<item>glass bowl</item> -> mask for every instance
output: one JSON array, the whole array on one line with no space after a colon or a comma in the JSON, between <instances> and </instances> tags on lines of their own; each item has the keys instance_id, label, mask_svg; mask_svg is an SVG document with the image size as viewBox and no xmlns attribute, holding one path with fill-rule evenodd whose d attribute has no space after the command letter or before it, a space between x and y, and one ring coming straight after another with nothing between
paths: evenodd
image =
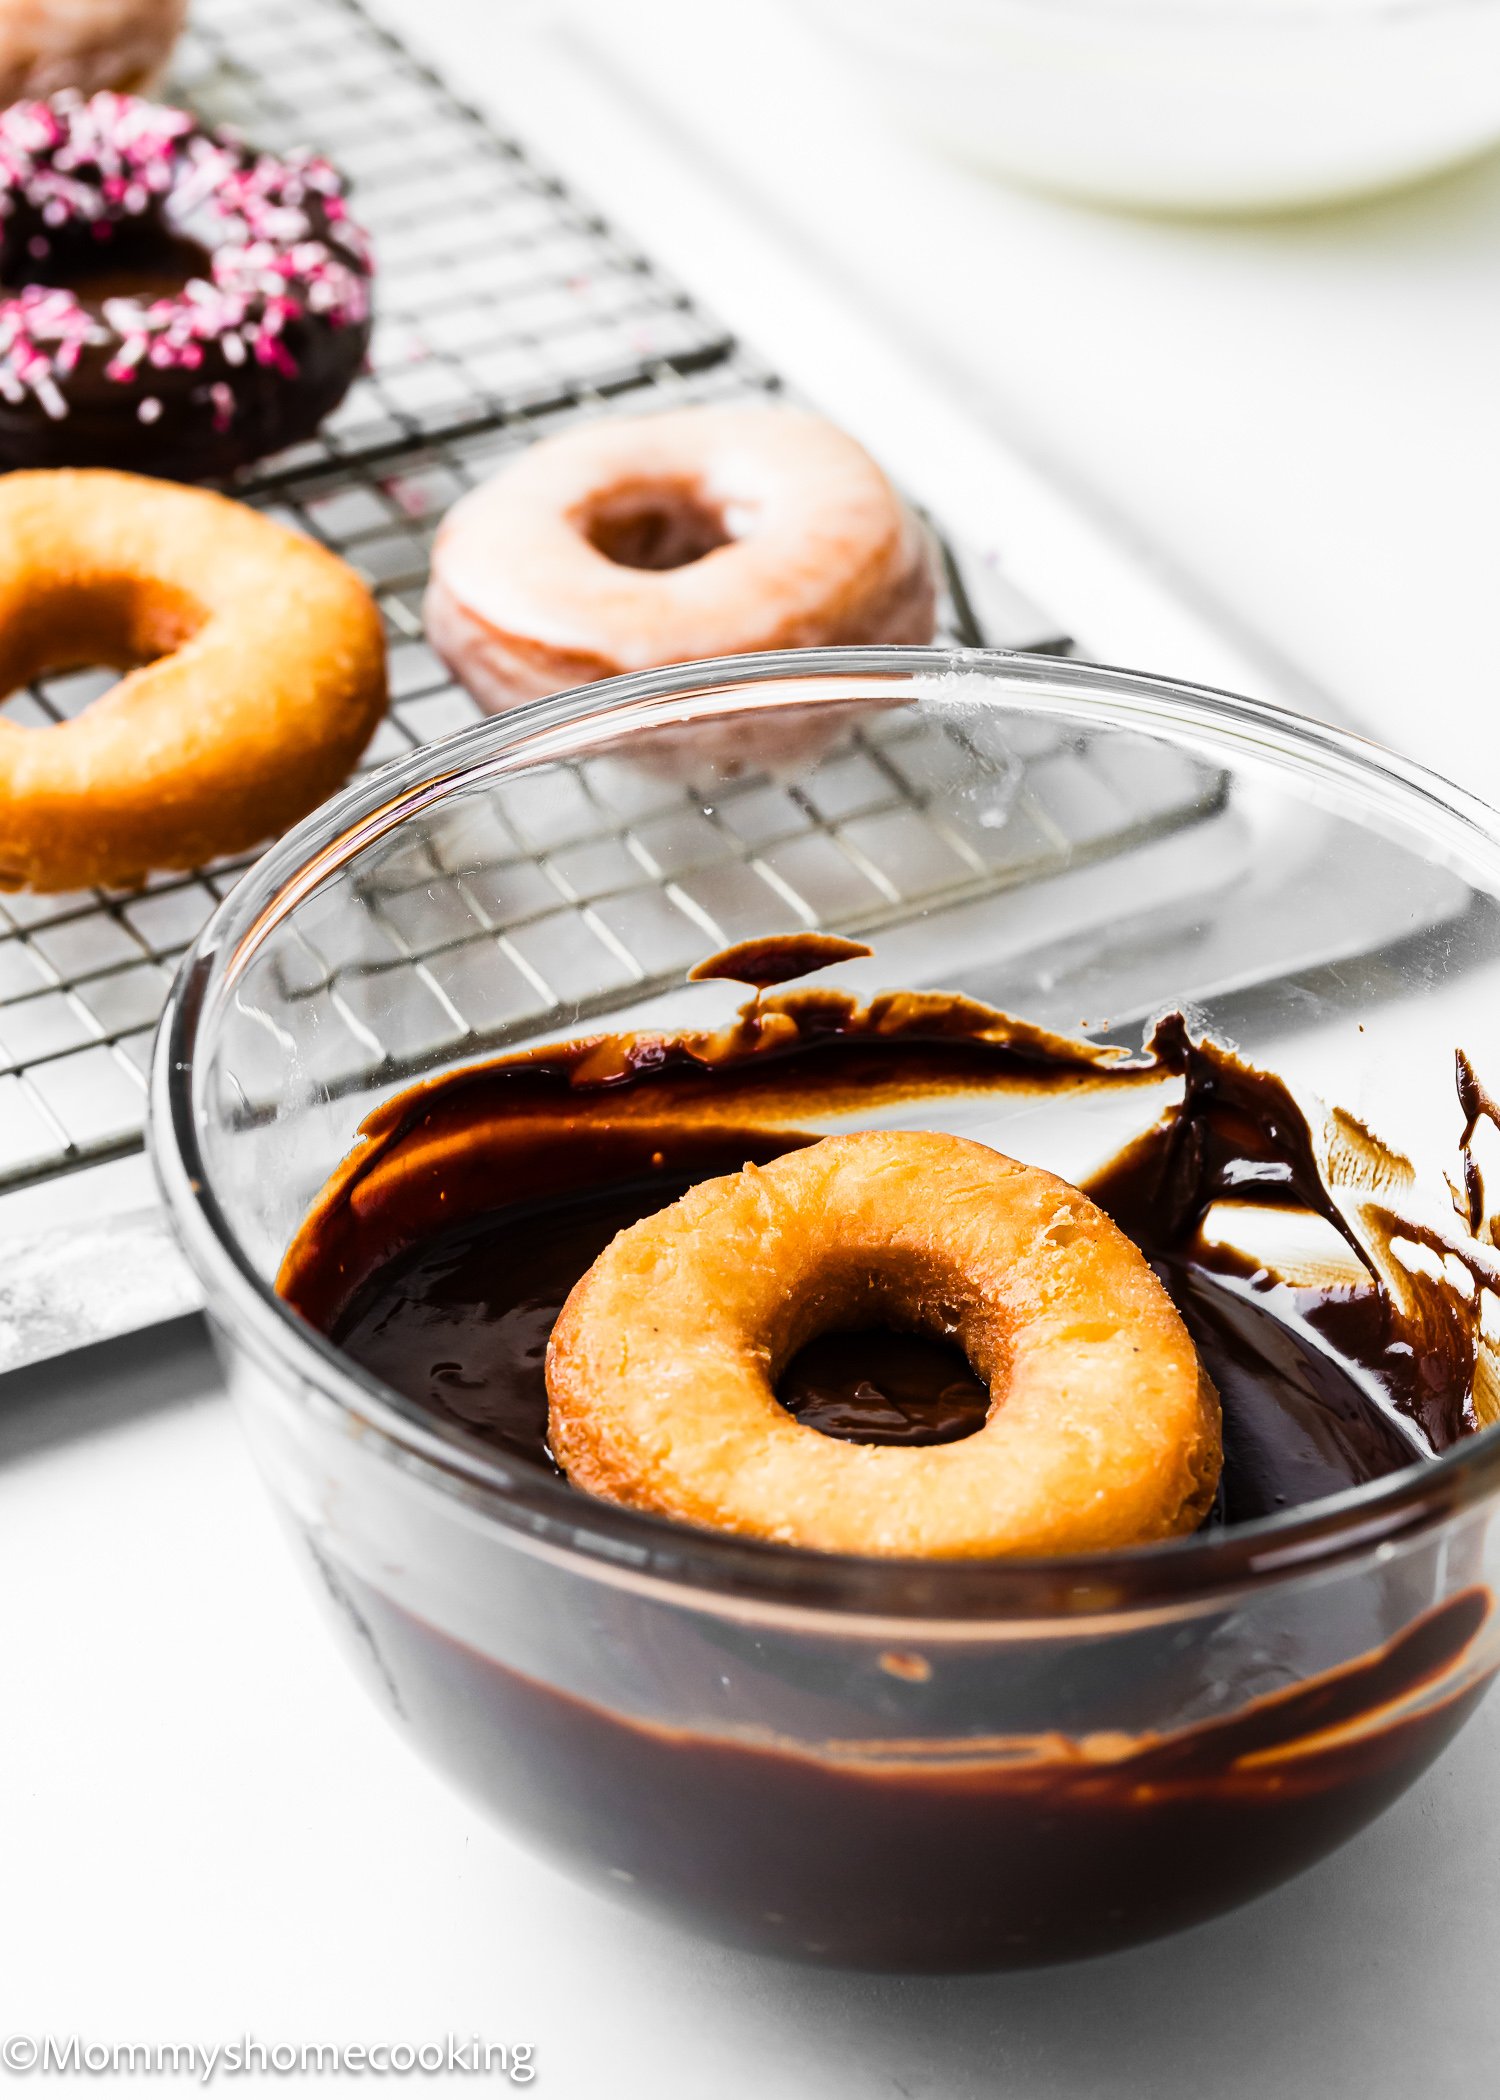
<instances>
[{"instance_id":1,"label":"glass bowl","mask_svg":"<svg viewBox=\"0 0 1500 2100\"><path fill-rule=\"evenodd\" d=\"M1500 141L1500 4L1495 0L807 0L892 111L949 152L1052 191L1128 207L1183 213L1265 212L1320 205L1393 188L1473 158Z\"/></svg>"},{"instance_id":2,"label":"glass bowl","mask_svg":"<svg viewBox=\"0 0 1500 2100\"><path fill-rule=\"evenodd\" d=\"M1480 1430L1440 1459L1256 1522L1130 1553L1043 1562L910 1562L827 1555L706 1532L587 1499L379 1385L291 1312L272 1288L285 1246L367 1110L410 1079L582 1028L716 1022L739 996L725 983L684 984L684 966L728 941L820 923L868 939L874 955L831 974L850 989L946 987L1048 1024L1138 1043L1147 1018L1173 1004L1289 1079L1361 1114L1440 1187L1458 1135L1454 1046L1483 1055L1500 988L1500 817L1469 794L1355 738L1250 701L1126 672L998 653L868 648L737 659L624 678L517 709L361 780L276 845L225 902L185 961L160 1030L152 1084L152 1145L165 1198L202 1285L231 1388L274 1496L358 1669L412 1744L500 1819L603 1890L674 1913L701 1932L801 1959L890 1968L996 1967L1096 1953L1195 1922L1274 1885L1347 1837L1401 1792L1461 1725L1500 1659L1490 1587L1500 1434ZM1083 1099L924 1112L1074 1177L1106 1138Z\"/></svg>"}]
</instances>

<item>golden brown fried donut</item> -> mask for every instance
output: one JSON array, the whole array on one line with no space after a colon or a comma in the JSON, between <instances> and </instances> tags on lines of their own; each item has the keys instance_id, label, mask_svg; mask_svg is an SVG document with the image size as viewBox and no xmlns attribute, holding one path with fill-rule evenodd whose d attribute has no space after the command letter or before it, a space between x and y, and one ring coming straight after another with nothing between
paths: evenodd
<instances>
[{"instance_id":1,"label":"golden brown fried donut","mask_svg":"<svg viewBox=\"0 0 1500 2100\"><path fill-rule=\"evenodd\" d=\"M0 0L0 102L7 103L72 88L88 94L102 89L141 93L159 76L181 28L186 9L185 0Z\"/></svg>"},{"instance_id":2,"label":"golden brown fried donut","mask_svg":"<svg viewBox=\"0 0 1500 2100\"><path fill-rule=\"evenodd\" d=\"M385 654L380 617L370 594L350 568L313 542L227 498L123 473L62 470L12 473L0 479L0 694L45 671L108 663L127 674L71 722L41 729L0 720L0 887L51 890L132 883L148 870L184 868L255 845L307 813L347 777L386 704Z\"/></svg>"},{"instance_id":3,"label":"golden brown fried donut","mask_svg":"<svg viewBox=\"0 0 1500 2100\"><path fill-rule=\"evenodd\" d=\"M940 1557L1053 1555L1125 1547L1189 1532L1203 1519L1221 1466L1219 1405L1177 1312L1139 1251L1097 1207L1067 1182L966 1139L934 1133L876 1132L836 1137L697 1187L663 1211L620 1233L570 1294L553 1334L546 1365L551 1448L573 1484L606 1499L730 1532L846 1553ZM955 1339L992 1393L985 1426L963 1441L924 1447L859 1445L825 1436L782 1409L773 1389L780 1370L812 1336L874 1318Z\"/></svg>"}]
</instances>

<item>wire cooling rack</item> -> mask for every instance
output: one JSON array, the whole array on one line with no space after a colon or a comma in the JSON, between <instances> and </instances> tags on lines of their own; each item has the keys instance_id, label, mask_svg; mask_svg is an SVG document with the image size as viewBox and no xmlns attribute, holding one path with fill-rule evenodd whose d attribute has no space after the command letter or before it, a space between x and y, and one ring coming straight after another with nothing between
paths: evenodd
<instances>
[{"instance_id":1,"label":"wire cooling rack","mask_svg":"<svg viewBox=\"0 0 1500 2100\"><path fill-rule=\"evenodd\" d=\"M537 774L465 815L463 836L389 859L371 874L370 952L335 973L307 939L277 962L300 973L294 993L318 1006L318 1078L335 1090L413 1071L438 1053L478 1048L494 1030L568 1022L674 979L708 949L775 922L858 933L1092 859L1198 818L1217 805L1222 783L1166 748L1143 740L963 735L897 714L873 718L793 788L751 773L705 795L606 757ZM446 507L521 445L583 417L766 392L776 379L598 216L459 102L349 0L198 0L176 82L183 99L273 148L310 141L345 168L377 244L379 320L369 370L314 442L257 469L234 492L332 547L365 575L382 605L390 648L392 706L362 763L366 768L473 723L478 712L424 643L419 611L432 533ZM176 961L253 854L127 891L0 899L0 1191L140 1148L150 1040ZM1065 648L1065 630L993 570L974 577L949 551L947 627L958 641ZM41 726L73 716L111 681L105 672L43 680L4 703L9 718Z\"/></svg>"},{"instance_id":2,"label":"wire cooling rack","mask_svg":"<svg viewBox=\"0 0 1500 2100\"><path fill-rule=\"evenodd\" d=\"M176 70L176 89L212 122L232 124L274 151L311 143L332 158L356 187L358 215L374 235L380 272L370 368L312 443L283 455L255 484L292 477L308 467L396 452L426 436L476 429L651 383L658 370L680 375L722 362L734 348L727 333L656 267L444 86L350 0L197 0Z\"/></svg>"}]
</instances>

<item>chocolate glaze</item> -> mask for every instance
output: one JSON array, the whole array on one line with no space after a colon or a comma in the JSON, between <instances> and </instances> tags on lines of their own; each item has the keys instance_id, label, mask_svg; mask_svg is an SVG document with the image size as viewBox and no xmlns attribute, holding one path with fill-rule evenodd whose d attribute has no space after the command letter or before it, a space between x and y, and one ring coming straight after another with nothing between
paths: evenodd
<instances>
[{"instance_id":1,"label":"chocolate glaze","mask_svg":"<svg viewBox=\"0 0 1500 2100\"><path fill-rule=\"evenodd\" d=\"M874 952L867 944L832 935L806 933L749 939L733 945L701 961L688 972L689 981L728 980L763 990L795 979L837 962L869 957Z\"/></svg>"},{"instance_id":2,"label":"chocolate glaze","mask_svg":"<svg viewBox=\"0 0 1500 2100\"><path fill-rule=\"evenodd\" d=\"M172 231L155 218L115 225L108 240L52 237L41 260L30 256L8 265L8 274L35 284L72 290L97 312L105 300L120 297L145 300L177 296L191 279L204 277L211 269L211 255L199 242ZM16 231L7 230L8 237L0 249L0 257L17 255L23 247Z\"/></svg>"},{"instance_id":3,"label":"chocolate glaze","mask_svg":"<svg viewBox=\"0 0 1500 2100\"><path fill-rule=\"evenodd\" d=\"M1493 1130L1500 1131L1500 1102L1484 1087L1466 1053L1461 1048L1455 1052L1455 1074L1460 1107L1465 1119L1460 1141L1462 1188L1454 1190L1456 1208L1470 1233L1491 1247L1497 1243L1497 1221L1486 1217L1485 1186L1472 1147L1482 1124L1488 1122Z\"/></svg>"},{"instance_id":4,"label":"chocolate glaze","mask_svg":"<svg viewBox=\"0 0 1500 2100\"><path fill-rule=\"evenodd\" d=\"M1273 1687L1224 1685L1213 1614L1186 1622L1169 1646L1148 1632L1012 1646L991 1641L866 1655L853 1638L817 1660L764 1629L670 1614L629 1591L603 1591L549 1637L545 1670L514 1666L437 1630L366 1579L319 1565L398 1713L460 1782L576 1868L715 1935L807 1959L906 1969L1010 1966L1098 1952L1196 1921L1270 1886L1343 1840L1402 1791L1459 1727L1489 1678L1473 1647L1491 1612L1488 1589L1465 1587L1457 1546L1286 1600L1284 1624L1265 1630ZM1393 1156L1345 1117L1322 1127L1281 1082L1167 1020L1140 1054L1066 1040L958 998L800 991L752 1001L726 1029L673 1036L608 1036L516 1054L410 1090L376 1111L289 1250L279 1282L289 1301L369 1369L453 1427L527 1464L547 1466L542 1352L560 1300L615 1230L702 1179L933 1097L1183 1084L1183 1099L1094 1179L1091 1191L1145 1247L1177 1302L1224 1400L1226 1461L1215 1523L1233 1524L1375 1478L1441 1449L1473 1427L1477 1346L1466 1301L1396 1288L1388 1245L1400 1221ZM788 1369L779 1397L827 1432L921 1440L965 1434L983 1413L960 1366L937 1350L898 1362L895 1336L824 1337ZM1238 1196L1322 1217L1358 1258L1353 1281L1318 1290L1279 1279L1203 1229L1210 1208ZM975 1737L975 1718L1000 1711L1016 1733ZM1374 1202L1357 1171L1367 1152L1380 1165ZM1212 1714L1161 1734L1159 1714ZM1460 1218L1451 1244L1483 1268ZM1465 1168L1463 1202L1478 1216L1477 1175ZM1491 1110L1470 1087L1471 1127ZM869 1731L889 1699L889 1737Z\"/></svg>"},{"instance_id":5,"label":"chocolate glaze","mask_svg":"<svg viewBox=\"0 0 1500 2100\"><path fill-rule=\"evenodd\" d=\"M989 1393L959 1350L947 1343L922 1335L871 1329L817 1336L793 1357L778 1381L778 1399L799 1421L850 1442L887 1445L925 1445L959 1441L981 1429L989 1411Z\"/></svg>"},{"instance_id":6,"label":"chocolate glaze","mask_svg":"<svg viewBox=\"0 0 1500 2100\"><path fill-rule=\"evenodd\" d=\"M1313 1294L1297 1309L1297 1324L1319 1334L1388 1406L1422 1432L1417 1451L1439 1452L1476 1426L1473 1401L1479 1332L1470 1307L1446 1284L1413 1275L1392 1257L1392 1243L1403 1236L1459 1257L1479 1284L1495 1279L1481 1247L1435 1234L1427 1223L1396 1211L1387 1193L1414 1181L1411 1165L1345 1112L1333 1110L1321 1130L1277 1075L1255 1069L1211 1042L1192 1042L1180 1014L1160 1021L1147 1047L1157 1065L1184 1078L1182 1102L1091 1180L1090 1193L1148 1253L1178 1269L1237 1271L1266 1296L1276 1289L1276 1280L1227 1250L1205 1246L1201 1230L1212 1206L1239 1199L1263 1208L1300 1209L1324 1220L1343 1239L1369 1276L1370 1290L1354 1297L1336 1292ZM1356 1188L1353 1202L1332 1175L1339 1151ZM1471 1175L1472 1117L1459 1148ZM1361 1166L1377 1200L1361 1200L1356 1181Z\"/></svg>"}]
</instances>

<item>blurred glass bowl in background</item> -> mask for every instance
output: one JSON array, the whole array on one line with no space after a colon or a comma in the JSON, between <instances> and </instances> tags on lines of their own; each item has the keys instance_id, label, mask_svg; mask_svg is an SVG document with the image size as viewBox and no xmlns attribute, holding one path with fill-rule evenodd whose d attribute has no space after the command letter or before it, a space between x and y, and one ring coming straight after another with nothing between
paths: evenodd
<instances>
[{"instance_id":1,"label":"blurred glass bowl in background","mask_svg":"<svg viewBox=\"0 0 1500 2100\"><path fill-rule=\"evenodd\" d=\"M1394 188L1476 157L1500 141L1500 0L805 0L898 114L945 150L1025 182L1090 201L1177 213L1257 213L1320 205Z\"/></svg>"}]
</instances>

